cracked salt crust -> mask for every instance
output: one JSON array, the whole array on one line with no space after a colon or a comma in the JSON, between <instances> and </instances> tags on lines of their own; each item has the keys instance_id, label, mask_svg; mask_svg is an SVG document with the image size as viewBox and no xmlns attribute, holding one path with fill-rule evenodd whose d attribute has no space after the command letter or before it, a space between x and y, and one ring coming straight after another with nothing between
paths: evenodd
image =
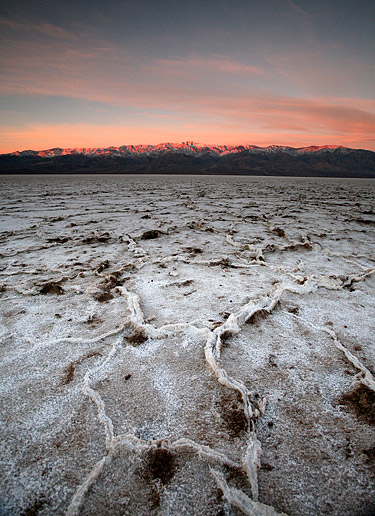
<instances>
[{"instance_id":1,"label":"cracked salt crust","mask_svg":"<svg viewBox=\"0 0 375 516\"><path fill-rule=\"evenodd\" d=\"M249 514L270 515L361 514L374 508L374 346L374 185L372 181L269 178L182 177L56 177L2 177L1 289L2 397L2 513L54 515L125 514Z\"/></svg>"}]
</instances>

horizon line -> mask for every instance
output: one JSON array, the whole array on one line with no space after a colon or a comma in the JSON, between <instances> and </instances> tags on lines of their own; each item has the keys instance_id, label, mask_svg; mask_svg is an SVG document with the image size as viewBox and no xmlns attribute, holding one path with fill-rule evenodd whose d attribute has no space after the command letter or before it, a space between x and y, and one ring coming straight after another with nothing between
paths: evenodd
<instances>
[{"instance_id":1,"label":"horizon line","mask_svg":"<svg viewBox=\"0 0 375 516\"><path fill-rule=\"evenodd\" d=\"M127 144L116 146L106 146L62 147L51 147L43 149L25 149L2 153L0 155L11 155L28 152L46 152L55 150L70 151L75 151L79 153L88 150L115 150L123 148L132 148L145 147L156 148L169 145L172 146L199 147L212 147L232 149L238 147L248 147L260 149L277 148L284 148L296 150L313 148L320 149L337 149L341 148L353 150L363 150L373 152L371 149L346 147L345 145L334 145L330 144L316 145L306 145L295 147L288 145L271 144L264 146L257 145L249 143L237 144L226 144L204 143L196 142L192 140L185 140L187 141L175 142L168 141L155 144L142 143L136 144Z\"/></svg>"}]
</instances>

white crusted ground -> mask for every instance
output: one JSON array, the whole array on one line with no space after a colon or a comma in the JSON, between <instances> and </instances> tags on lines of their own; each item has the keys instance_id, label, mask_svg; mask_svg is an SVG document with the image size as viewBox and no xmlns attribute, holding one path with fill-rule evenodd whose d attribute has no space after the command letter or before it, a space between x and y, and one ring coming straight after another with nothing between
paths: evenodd
<instances>
[{"instance_id":1,"label":"white crusted ground","mask_svg":"<svg viewBox=\"0 0 375 516\"><path fill-rule=\"evenodd\" d=\"M1 177L1 266L0 270L1 356L1 515L240 515L322 515L363 516L375 513L375 384L374 380L375 290L375 185L374 181L278 178L132 176L54 177Z\"/></svg>"}]
</instances>

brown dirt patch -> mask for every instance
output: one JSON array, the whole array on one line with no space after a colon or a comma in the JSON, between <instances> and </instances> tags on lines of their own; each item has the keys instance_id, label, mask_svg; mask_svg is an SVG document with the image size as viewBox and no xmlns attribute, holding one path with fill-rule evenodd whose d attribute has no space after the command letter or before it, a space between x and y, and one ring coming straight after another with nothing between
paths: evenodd
<instances>
[{"instance_id":1,"label":"brown dirt patch","mask_svg":"<svg viewBox=\"0 0 375 516\"><path fill-rule=\"evenodd\" d=\"M94 296L95 299L99 302L105 302L110 300L114 297L112 293L110 292L103 292L95 295Z\"/></svg>"},{"instance_id":2,"label":"brown dirt patch","mask_svg":"<svg viewBox=\"0 0 375 516\"><path fill-rule=\"evenodd\" d=\"M220 412L221 417L225 427L228 433L231 437L239 437L242 433L247 431L248 427L248 422L244 413L242 401L236 399L236 395L227 393L217 402L217 406Z\"/></svg>"},{"instance_id":3,"label":"brown dirt patch","mask_svg":"<svg viewBox=\"0 0 375 516\"><path fill-rule=\"evenodd\" d=\"M175 462L175 458L174 454L170 451L162 448L158 448L149 450L147 457L145 474L150 477L154 480L158 479L164 484L168 484L174 475L176 467Z\"/></svg>"},{"instance_id":4,"label":"brown dirt patch","mask_svg":"<svg viewBox=\"0 0 375 516\"><path fill-rule=\"evenodd\" d=\"M64 293L64 291L60 284L60 282L47 282L41 286L40 293L40 294L44 295L49 294L56 294L60 295Z\"/></svg>"},{"instance_id":5,"label":"brown dirt patch","mask_svg":"<svg viewBox=\"0 0 375 516\"><path fill-rule=\"evenodd\" d=\"M124 337L125 342L134 346L139 345L147 341L149 339L148 338L145 332L141 330L137 331L132 335Z\"/></svg>"},{"instance_id":6,"label":"brown dirt patch","mask_svg":"<svg viewBox=\"0 0 375 516\"><path fill-rule=\"evenodd\" d=\"M355 412L357 418L371 425L375 425L375 393L364 384L361 384L351 391L342 395L338 401L340 405L344 406L346 410Z\"/></svg>"},{"instance_id":7,"label":"brown dirt patch","mask_svg":"<svg viewBox=\"0 0 375 516\"><path fill-rule=\"evenodd\" d=\"M163 234L158 230L150 230L143 233L140 238L142 240L155 239L159 237L159 236Z\"/></svg>"}]
</instances>

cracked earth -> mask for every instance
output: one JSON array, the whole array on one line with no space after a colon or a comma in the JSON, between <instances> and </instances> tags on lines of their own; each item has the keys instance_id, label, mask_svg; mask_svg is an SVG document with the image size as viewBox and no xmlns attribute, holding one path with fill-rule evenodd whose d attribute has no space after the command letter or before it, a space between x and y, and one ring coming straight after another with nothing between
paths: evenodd
<instances>
[{"instance_id":1,"label":"cracked earth","mask_svg":"<svg viewBox=\"0 0 375 516\"><path fill-rule=\"evenodd\" d=\"M0 330L1 354L1 515L182 515L323 515L362 516L375 514L375 289L375 185L373 181L287 178L142 176L2 177L1 181Z\"/></svg>"}]
</instances>

